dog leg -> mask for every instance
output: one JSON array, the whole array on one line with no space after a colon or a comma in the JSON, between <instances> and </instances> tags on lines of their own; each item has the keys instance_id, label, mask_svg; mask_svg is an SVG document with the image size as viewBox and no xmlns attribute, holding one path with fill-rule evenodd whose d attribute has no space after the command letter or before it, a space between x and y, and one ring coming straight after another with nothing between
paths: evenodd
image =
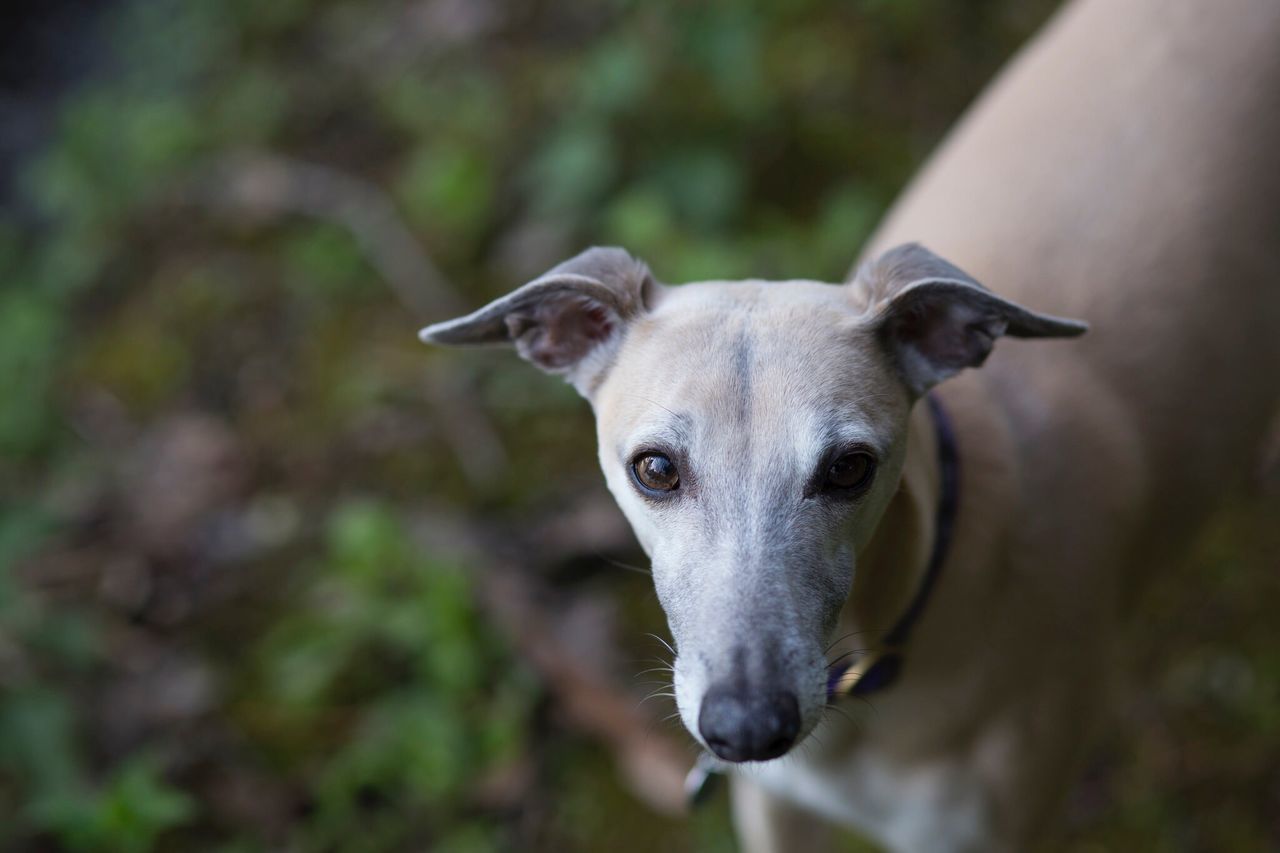
<instances>
[{"instance_id":1,"label":"dog leg","mask_svg":"<svg viewBox=\"0 0 1280 853\"><path fill-rule=\"evenodd\" d=\"M749 778L734 776L731 780L731 801L735 828L743 853L788 853L792 851L822 851L832 849L833 831L829 824L811 812L803 810L770 794Z\"/></svg>"}]
</instances>

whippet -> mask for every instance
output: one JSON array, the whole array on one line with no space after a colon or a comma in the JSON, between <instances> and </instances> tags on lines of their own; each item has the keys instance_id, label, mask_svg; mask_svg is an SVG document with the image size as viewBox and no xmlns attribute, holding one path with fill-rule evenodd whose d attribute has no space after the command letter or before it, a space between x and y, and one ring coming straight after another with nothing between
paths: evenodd
<instances>
[{"instance_id":1,"label":"whippet","mask_svg":"<svg viewBox=\"0 0 1280 853\"><path fill-rule=\"evenodd\" d=\"M1059 15L962 122L874 237L866 260L845 283L730 281L664 286L622 249L592 249L469 316L423 329L423 340L447 344L508 343L537 367L565 377L594 407L605 480L652 561L654 583L675 640L674 684L679 713L693 737L734 771L735 820L748 850L800 850L821 817L858 828L897 851L1022 850L1044 829L1105 696L1106 666L1123 615L1147 570L1180 549L1193 525L1246 474L1280 397L1280 10L1275 1L1083 0ZM843 692L875 692L875 714L827 712ZM1079 340L995 345L997 338L1074 338L1086 330Z\"/></svg>"}]
</instances>

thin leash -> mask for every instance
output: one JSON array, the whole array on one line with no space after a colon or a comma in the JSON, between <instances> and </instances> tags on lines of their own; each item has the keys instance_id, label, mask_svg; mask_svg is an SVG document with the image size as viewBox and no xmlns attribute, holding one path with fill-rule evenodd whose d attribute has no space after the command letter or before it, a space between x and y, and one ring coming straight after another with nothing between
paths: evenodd
<instances>
[{"instance_id":1,"label":"thin leash","mask_svg":"<svg viewBox=\"0 0 1280 853\"><path fill-rule=\"evenodd\" d=\"M843 664L829 672L827 688L828 705L847 696L866 697L893 685L899 679L904 663L906 646L912 632L925 610L938 581L953 538L959 499L959 462L956 435L951 421L935 394L926 397L935 426L940 474L940 489L936 515L934 541L923 579L907 608L877 647L852 663ZM690 808L696 807L708 799L723 768L723 762L704 751L685 779L685 794Z\"/></svg>"}]
</instances>

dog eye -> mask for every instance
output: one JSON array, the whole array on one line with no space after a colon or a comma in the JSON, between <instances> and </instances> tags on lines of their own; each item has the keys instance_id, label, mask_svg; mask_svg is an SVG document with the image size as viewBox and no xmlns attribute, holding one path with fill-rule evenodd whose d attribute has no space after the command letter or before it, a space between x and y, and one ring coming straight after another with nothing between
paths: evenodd
<instances>
[{"instance_id":1,"label":"dog eye","mask_svg":"<svg viewBox=\"0 0 1280 853\"><path fill-rule=\"evenodd\" d=\"M857 451L842 455L829 465L826 473L825 488L832 491L847 492L859 491L865 488L872 480L875 470L875 462L872 456L865 452Z\"/></svg>"},{"instance_id":2,"label":"dog eye","mask_svg":"<svg viewBox=\"0 0 1280 853\"><path fill-rule=\"evenodd\" d=\"M669 492L675 490L680 484L679 472L670 458L663 454L654 452L649 452L640 455L634 459L631 466L634 477L641 486L651 491Z\"/></svg>"}]
</instances>

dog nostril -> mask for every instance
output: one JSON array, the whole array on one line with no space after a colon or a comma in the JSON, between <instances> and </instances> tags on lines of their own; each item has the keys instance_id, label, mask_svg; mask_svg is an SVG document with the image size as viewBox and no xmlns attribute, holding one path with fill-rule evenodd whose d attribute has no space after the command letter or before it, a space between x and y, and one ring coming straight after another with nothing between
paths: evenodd
<instances>
[{"instance_id":1,"label":"dog nostril","mask_svg":"<svg viewBox=\"0 0 1280 853\"><path fill-rule=\"evenodd\" d=\"M704 739L711 750L716 753L723 756L723 754L732 750L732 744L725 738L713 735L708 735L704 734Z\"/></svg>"},{"instance_id":2,"label":"dog nostril","mask_svg":"<svg viewBox=\"0 0 1280 853\"><path fill-rule=\"evenodd\" d=\"M794 739L794 736L779 736L769 743L765 751L769 756L781 756L791 746Z\"/></svg>"},{"instance_id":3,"label":"dog nostril","mask_svg":"<svg viewBox=\"0 0 1280 853\"><path fill-rule=\"evenodd\" d=\"M774 736L768 740L764 750L764 757L769 758L777 757L785 753L794 743L800 727L800 719L797 701L792 694L784 694L775 701L773 708L773 718L768 729Z\"/></svg>"}]
</instances>

